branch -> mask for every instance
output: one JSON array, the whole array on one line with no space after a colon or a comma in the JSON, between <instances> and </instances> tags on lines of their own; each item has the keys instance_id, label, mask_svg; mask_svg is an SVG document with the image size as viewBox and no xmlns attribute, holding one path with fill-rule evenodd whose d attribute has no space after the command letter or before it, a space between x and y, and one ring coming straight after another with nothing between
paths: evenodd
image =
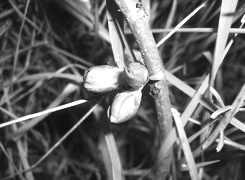
<instances>
[{"instance_id":1,"label":"branch","mask_svg":"<svg viewBox=\"0 0 245 180\"><path fill-rule=\"evenodd\" d=\"M114 0L122 12L135 38L141 52L142 56L150 75L151 85L151 90L150 94L154 97L157 113L158 122L161 134L160 142L162 145L172 128L171 103L170 105L169 93L166 79L164 73L164 69L161 58L159 54L158 50L149 25L149 19L143 8L142 4L136 0ZM153 169L153 173L154 179L165 179L169 173L170 164L171 160L170 155L171 150L164 160L155 165Z\"/></svg>"}]
</instances>

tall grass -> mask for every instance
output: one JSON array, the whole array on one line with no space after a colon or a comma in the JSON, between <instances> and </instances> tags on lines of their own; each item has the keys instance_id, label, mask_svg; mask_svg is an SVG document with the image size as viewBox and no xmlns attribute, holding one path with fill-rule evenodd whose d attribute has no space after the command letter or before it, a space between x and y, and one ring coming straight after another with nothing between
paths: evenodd
<instances>
[{"instance_id":1,"label":"tall grass","mask_svg":"<svg viewBox=\"0 0 245 180\"><path fill-rule=\"evenodd\" d=\"M113 99L113 94L87 97L81 87L84 70L92 66L105 64L116 65L123 69L125 63L141 59L140 51L129 29L116 5L109 6L105 0L94 1L72 0L33 1L3 0L0 4L0 112L0 179L10 179L14 177L18 179L113 179L155 179L151 169L161 162L172 147L170 179L243 179L245 141L243 137L245 132L244 117L244 81L245 77L244 50L244 2L228 0L212 1L142 1L148 15L155 40L158 44L161 57L166 68L165 74L170 92L171 105L175 109L173 115L175 120L174 127L160 147L160 135L153 99L149 94L149 86L144 87L141 106L136 116L128 122L118 125L111 124L107 118L107 109Z\"/></svg>"}]
</instances>

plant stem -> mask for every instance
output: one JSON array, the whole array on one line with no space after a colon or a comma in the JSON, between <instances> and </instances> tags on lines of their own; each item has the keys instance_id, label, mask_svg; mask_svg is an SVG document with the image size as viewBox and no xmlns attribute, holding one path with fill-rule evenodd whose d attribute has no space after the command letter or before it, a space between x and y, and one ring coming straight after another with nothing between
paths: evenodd
<instances>
[{"instance_id":1,"label":"plant stem","mask_svg":"<svg viewBox=\"0 0 245 180\"><path fill-rule=\"evenodd\" d=\"M163 144L167 136L170 132L172 128L172 123L171 106L169 97L169 93L166 79L164 75L164 69L161 58L157 49L156 44L149 26L149 20L147 15L144 10L143 6L141 4L138 0L114 0L122 12L137 42L143 58L150 75L151 85L151 95L154 97L157 113L158 122L161 134L160 139L160 144ZM154 179L165 179L169 173L170 164L171 160L170 156L171 150L164 160L156 164L153 169L153 173Z\"/></svg>"}]
</instances>

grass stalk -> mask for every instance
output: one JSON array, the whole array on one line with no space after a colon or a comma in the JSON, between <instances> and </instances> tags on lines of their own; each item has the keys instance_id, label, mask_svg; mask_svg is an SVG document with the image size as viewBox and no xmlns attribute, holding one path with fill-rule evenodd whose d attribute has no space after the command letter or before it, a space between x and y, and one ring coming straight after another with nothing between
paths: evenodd
<instances>
[{"instance_id":1,"label":"grass stalk","mask_svg":"<svg viewBox=\"0 0 245 180\"><path fill-rule=\"evenodd\" d=\"M89 111L67 132L52 146L39 160L28 168L27 168L20 172L16 173L13 175L7 177L1 178L4 180L4 179L8 179L12 177L20 174L21 173L29 172L35 168L40 164L55 150L74 130L76 130L83 121L96 109L101 101L100 99L93 107L91 107Z\"/></svg>"},{"instance_id":2,"label":"grass stalk","mask_svg":"<svg viewBox=\"0 0 245 180\"><path fill-rule=\"evenodd\" d=\"M224 130L235 115L239 110L239 109L242 105L245 99L245 84L244 84L241 89L239 93L235 99L232 105L232 109L225 114L218 125L215 129L206 140L203 144L202 147L204 150L208 148L215 140L220 132Z\"/></svg>"},{"instance_id":3,"label":"grass stalk","mask_svg":"<svg viewBox=\"0 0 245 180\"><path fill-rule=\"evenodd\" d=\"M199 180L198 172L197 169L195 161L193 156L192 153L189 142L188 141L184 128L182 121L180 117L180 114L176 109L172 108L172 112L175 122L179 137L182 147L189 170L191 179L194 180Z\"/></svg>"},{"instance_id":4,"label":"grass stalk","mask_svg":"<svg viewBox=\"0 0 245 180\"><path fill-rule=\"evenodd\" d=\"M58 111L68 108L79 105L88 101L86 100L81 99L81 100L74 101L70 103L69 103L59 106L52 108L36 113L33 114L29 114L13 120L11 120L7 122L0 124L0 128L2 128L10 125L13 124L25 121L31 119L42 116L48 114Z\"/></svg>"},{"instance_id":5,"label":"grass stalk","mask_svg":"<svg viewBox=\"0 0 245 180\"><path fill-rule=\"evenodd\" d=\"M175 33L217 33L217 29L213 28L181 28L177 29ZM229 33L232 34L237 34L235 33L241 34L245 34L245 30L244 29L236 28L230 28ZM165 33L173 31L175 29L170 28L166 29L157 29L156 28L152 29L152 32L155 33ZM126 31L125 32L126 34L130 34L132 32Z\"/></svg>"},{"instance_id":6,"label":"grass stalk","mask_svg":"<svg viewBox=\"0 0 245 180\"><path fill-rule=\"evenodd\" d=\"M229 31L230 28L232 23L233 15L235 12L236 7L238 2L238 0L223 0L222 3L221 7L221 11L219 20L219 24L217 36L215 49L213 62L211 75L210 78L210 86L213 87L214 85L214 81L220 65L222 61L222 58L224 50L226 46L226 43L228 39Z\"/></svg>"}]
</instances>

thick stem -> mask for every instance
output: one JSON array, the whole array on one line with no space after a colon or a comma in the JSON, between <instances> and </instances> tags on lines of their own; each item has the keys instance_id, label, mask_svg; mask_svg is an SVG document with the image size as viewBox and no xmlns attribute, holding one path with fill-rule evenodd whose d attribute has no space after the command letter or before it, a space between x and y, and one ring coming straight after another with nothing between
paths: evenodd
<instances>
[{"instance_id":1,"label":"thick stem","mask_svg":"<svg viewBox=\"0 0 245 180\"><path fill-rule=\"evenodd\" d=\"M166 80L164 74L164 69L161 58L157 49L156 44L149 26L149 19L142 5L139 1L135 0L115 0L115 1L122 12L135 38L137 42L143 58L150 75L151 85L151 93L154 98L156 107L157 113L158 122L161 134L160 141L161 145L164 142L167 136L170 132L172 128L171 103L170 105L169 93ZM170 164L171 159L169 155L163 161L156 164L153 169L153 173L154 179L165 179L169 172Z\"/></svg>"},{"instance_id":2,"label":"thick stem","mask_svg":"<svg viewBox=\"0 0 245 180\"><path fill-rule=\"evenodd\" d=\"M164 76L162 63L156 44L149 26L149 19L143 8L143 6L136 0L115 0L117 4L122 12L138 44L143 58L147 68L150 74L150 79L153 80L161 80Z\"/></svg>"}]
</instances>

